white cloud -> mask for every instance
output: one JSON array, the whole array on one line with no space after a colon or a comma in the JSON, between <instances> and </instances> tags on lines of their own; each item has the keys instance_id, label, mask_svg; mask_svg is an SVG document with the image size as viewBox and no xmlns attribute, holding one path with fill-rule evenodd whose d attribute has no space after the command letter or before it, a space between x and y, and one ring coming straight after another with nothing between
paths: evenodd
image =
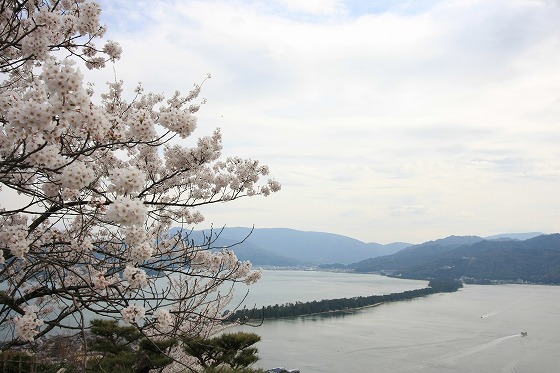
<instances>
[{"instance_id":1,"label":"white cloud","mask_svg":"<svg viewBox=\"0 0 560 373\"><path fill-rule=\"evenodd\" d=\"M560 27L560 5L556 2L533 0L456 1L442 0L376 2L377 7L359 1L317 2L186 1L147 2L103 1L110 37L123 42L124 58L116 67L117 75L132 84L142 79L147 89L168 94L179 88L185 92L211 72L214 77L204 85L203 94L209 101L200 114L198 136L222 126L226 154L257 158L271 167L272 174L286 186L281 193L267 199L255 198L209 209L208 221L231 225L284 226L299 229L332 231L367 241L423 241L447 234L494 234L513 229L554 231L560 205L552 191L560 180L557 145L560 138ZM508 204L515 203L519 210L516 214ZM102 78L113 79L111 70Z\"/></svg>"},{"instance_id":2,"label":"white cloud","mask_svg":"<svg viewBox=\"0 0 560 373\"><path fill-rule=\"evenodd\" d=\"M287 7L290 11L300 12L315 15L330 15L335 14L340 12L342 7L339 1L331 0L280 0L280 3Z\"/></svg>"}]
</instances>

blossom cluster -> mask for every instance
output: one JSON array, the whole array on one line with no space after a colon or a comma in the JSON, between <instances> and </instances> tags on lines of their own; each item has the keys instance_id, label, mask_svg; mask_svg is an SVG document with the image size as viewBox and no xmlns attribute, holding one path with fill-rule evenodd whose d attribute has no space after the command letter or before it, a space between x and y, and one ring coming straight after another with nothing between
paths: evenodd
<instances>
[{"instance_id":1,"label":"blossom cluster","mask_svg":"<svg viewBox=\"0 0 560 373\"><path fill-rule=\"evenodd\" d=\"M24 308L25 314L22 316L18 316L14 317L14 321L16 333L22 341L33 341L34 338L39 332L38 328L43 325L44 321L38 318L37 315L38 310L36 306L28 306Z\"/></svg>"},{"instance_id":2,"label":"blossom cluster","mask_svg":"<svg viewBox=\"0 0 560 373\"><path fill-rule=\"evenodd\" d=\"M59 181L63 187L73 190L78 190L87 186L94 181L95 175L92 169L82 162L77 161L68 165L63 169L62 174Z\"/></svg>"},{"instance_id":3,"label":"blossom cluster","mask_svg":"<svg viewBox=\"0 0 560 373\"><path fill-rule=\"evenodd\" d=\"M246 278L245 276L245 284L250 285L254 284L255 283L261 279L262 275L262 270L252 271Z\"/></svg>"},{"instance_id":4,"label":"blossom cluster","mask_svg":"<svg viewBox=\"0 0 560 373\"><path fill-rule=\"evenodd\" d=\"M124 226L132 226L144 224L147 216L147 209L141 199L134 199L127 197L119 197L110 205L105 215L107 220L112 221L116 224L121 224Z\"/></svg>"},{"instance_id":5,"label":"blossom cluster","mask_svg":"<svg viewBox=\"0 0 560 373\"><path fill-rule=\"evenodd\" d=\"M65 160L61 157L58 148L54 145L47 145L34 152L29 156L29 161L36 166L40 167L44 167L50 169L56 169L63 166L65 164Z\"/></svg>"},{"instance_id":6,"label":"blossom cluster","mask_svg":"<svg viewBox=\"0 0 560 373\"><path fill-rule=\"evenodd\" d=\"M168 309L162 308L158 308L154 313L154 317L159 327L164 329L172 325L173 319L172 315L171 314Z\"/></svg>"},{"instance_id":7,"label":"blossom cluster","mask_svg":"<svg viewBox=\"0 0 560 373\"><path fill-rule=\"evenodd\" d=\"M149 141L153 139L156 135L155 127L154 126L154 122L147 110L138 110L138 111L130 115L128 122L129 124L129 136L137 139L141 141Z\"/></svg>"},{"instance_id":8,"label":"blossom cluster","mask_svg":"<svg viewBox=\"0 0 560 373\"><path fill-rule=\"evenodd\" d=\"M268 180L267 185L261 187L261 192L264 196L268 196L272 192L278 192L281 188L281 184L276 180Z\"/></svg>"},{"instance_id":9,"label":"blossom cluster","mask_svg":"<svg viewBox=\"0 0 560 373\"><path fill-rule=\"evenodd\" d=\"M166 128L178 134L183 138L187 138L193 132L196 127L197 122L196 117L193 116L188 109L184 110L180 110L175 108L168 108L170 109L161 112L159 120L161 125Z\"/></svg>"},{"instance_id":10,"label":"blossom cluster","mask_svg":"<svg viewBox=\"0 0 560 373\"><path fill-rule=\"evenodd\" d=\"M4 96L4 100L6 100L11 107L6 111L6 117L10 123L7 134L12 140L23 140L28 136L36 132L43 134L45 138L56 129L52 119L55 113L50 104L43 102L39 102L35 100L19 100L12 96Z\"/></svg>"},{"instance_id":11,"label":"blossom cluster","mask_svg":"<svg viewBox=\"0 0 560 373\"><path fill-rule=\"evenodd\" d=\"M106 278L104 274L100 272L96 272L98 273L93 273L92 279L92 283L96 289L105 289L111 284L110 280Z\"/></svg>"},{"instance_id":12,"label":"blossom cluster","mask_svg":"<svg viewBox=\"0 0 560 373\"><path fill-rule=\"evenodd\" d=\"M148 242L149 239L145 229L141 226L130 226L122 228L122 232L124 233L124 241L127 245L134 246L142 245L144 243Z\"/></svg>"},{"instance_id":13,"label":"blossom cluster","mask_svg":"<svg viewBox=\"0 0 560 373\"><path fill-rule=\"evenodd\" d=\"M29 242L27 238L27 227L21 224L11 225L5 224L0 227L0 249L5 248L9 250L11 254L18 258L23 259L25 254L29 251ZM3 265L4 260L3 253L0 261Z\"/></svg>"},{"instance_id":14,"label":"blossom cluster","mask_svg":"<svg viewBox=\"0 0 560 373\"><path fill-rule=\"evenodd\" d=\"M240 261L233 251L226 249L214 252L200 248L196 248L193 253L193 257L191 262L194 267L210 268L210 270L214 272L227 271L232 271L232 279L240 279L248 285L250 285L258 281L262 275L262 271L258 270L252 270L252 264L248 261Z\"/></svg>"},{"instance_id":15,"label":"blossom cluster","mask_svg":"<svg viewBox=\"0 0 560 373\"><path fill-rule=\"evenodd\" d=\"M149 259L153 254L153 248L151 244L147 242L145 242L138 245L133 246L130 250L130 258L132 263L135 264L143 262Z\"/></svg>"},{"instance_id":16,"label":"blossom cluster","mask_svg":"<svg viewBox=\"0 0 560 373\"><path fill-rule=\"evenodd\" d=\"M121 313L125 322L132 324L136 324L143 320L145 316L145 308L136 304L132 304L121 311Z\"/></svg>"},{"instance_id":17,"label":"blossom cluster","mask_svg":"<svg viewBox=\"0 0 560 373\"><path fill-rule=\"evenodd\" d=\"M112 183L108 188L108 192L114 192L123 195L129 194L140 191L144 186L146 179L144 172L134 167L130 167L128 168L118 168L109 170L109 178Z\"/></svg>"},{"instance_id":18,"label":"blossom cluster","mask_svg":"<svg viewBox=\"0 0 560 373\"><path fill-rule=\"evenodd\" d=\"M36 60L43 61L49 58L50 52L56 48L65 48L74 54L83 56L87 66L96 67L103 67L106 60L119 59L122 49L113 41L108 41L101 50L109 57L100 56L92 40L101 37L107 29L100 25L100 18L101 8L98 2L85 0L74 1L70 0L56 1L45 1L37 2L37 6L23 6L15 1L4 4L0 21L0 29L11 31L11 37L6 39L5 57L0 65L0 72L18 66L14 61ZM19 27L13 27L17 23ZM78 51L81 46L82 52Z\"/></svg>"},{"instance_id":19,"label":"blossom cluster","mask_svg":"<svg viewBox=\"0 0 560 373\"><path fill-rule=\"evenodd\" d=\"M65 103L68 105L72 104L83 108L87 101L79 101L76 99L83 99L86 97L80 94L83 92L83 76L79 70L75 68L75 62L69 59L65 59L61 63L53 59L49 59L44 63L41 77L45 83L50 92L54 92L68 100L72 100Z\"/></svg>"},{"instance_id":20,"label":"blossom cluster","mask_svg":"<svg viewBox=\"0 0 560 373\"><path fill-rule=\"evenodd\" d=\"M148 278L146 272L140 268L135 267L127 265L123 272L124 279L128 281L129 286L132 288L136 288L140 289L146 287L148 284Z\"/></svg>"},{"instance_id":21,"label":"blossom cluster","mask_svg":"<svg viewBox=\"0 0 560 373\"><path fill-rule=\"evenodd\" d=\"M112 61L120 59L122 53L122 49L118 43L114 41L110 40L104 45L103 49L103 53L104 52L109 56Z\"/></svg>"}]
</instances>

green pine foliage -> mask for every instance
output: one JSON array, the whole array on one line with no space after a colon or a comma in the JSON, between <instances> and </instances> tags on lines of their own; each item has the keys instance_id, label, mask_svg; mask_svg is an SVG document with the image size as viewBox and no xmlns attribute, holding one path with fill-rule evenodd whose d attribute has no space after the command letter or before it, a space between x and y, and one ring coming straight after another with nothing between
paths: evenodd
<instances>
[{"instance_id":1,"label":"green pine foliage","mask_svg":"<svg viewBox=\"0 0 560 373\"><path fill-rule=\"evenodd\" d=\"M120 326L116 320L92 320L91 325L91 337L88 342L89 349L95 353L95 357L91 358L88 364L88 371L93 372L138 373L147 373L152 369L162 368L174 361L165 353L179 342L172 339L157 341L146 339L134 326ZM248 368L252 364L258 360L258 349L252 346L260 340L260 336L253 333L237 332L239 333L224 333L219 336L207 339L199 337L182 339L184 351L196 358L206 373L229 372L259 372Z\"/></svg>"},{"instance_id":2,"label":"green pine foliage","mask_svg":"<svg viewBox=\"0 0 560 373\"><path fill-rule=\"evenodd\" d=\"M219 336L207 339L201 338L187 338L183 339L183 348L186 353L196 358L201 366L205 368L207 372L220 372L228 367L237 371L246 368L258 360L258 349L252 346L262 338L254 333L238 332L236 333L224 333Z\"/></svg>"},{"instance_id":3,"label":"green pine foliage","mask_svg":"<svg viewBox=\"0 0 560 373\"><path fill-rule=\"evenodd\" d=\"M151 370L152 369L160 368L164 367L173 362L173 359L161 352L164 351L168 351L178 342L174 339L167 339L158 341L150 340L145 338L139 341L139 348L140 352L142 352L144 360L148 360L149 365L145 364L145 366L149 366Z\"/></svg>"},{"instance_id":4,"label":"green pine foliage","mask_svg":"<svg viewBox=\"0 0 560 373\"><path fill-rule=\"evenodd\" d=\"M114 320L92 320L91 325L91 332L93 335L89 342L89 347L92 351L97 352L97 356L89 360L88 368L92 372L139 373L146 373L151 369L163 368L173 361L164 353L178 342L172 339L168 339L160 341L154 341L146 339L134 326L121 326Z\"/></svg>"}]
</instances>

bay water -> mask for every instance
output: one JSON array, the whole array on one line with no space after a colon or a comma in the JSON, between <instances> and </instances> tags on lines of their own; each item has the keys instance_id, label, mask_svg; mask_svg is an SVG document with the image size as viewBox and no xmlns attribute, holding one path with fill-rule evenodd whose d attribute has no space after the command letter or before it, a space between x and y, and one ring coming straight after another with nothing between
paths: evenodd
<instances>
[{"instance_id":1,"label":"bay water","mask_svg":"<svg viewBox=\"0 0 560 373\"><path fill-rule=\"evenodd\" d=\"M408 301L393 302L350 312L263 321L261 326L240 326L233 329L257 333L263 339L257 344L260 360L254 366L266 369L279 366L300 369L301 373L384 372L560 372L560 286L552 286L517 284L498 285L468 285L454 293L437 294ZM259 306L366 295L386 294L425 287L428 282L390 278L376 275L305 271L265 271L263 279L251 288L246 303ZM520 332L527 332L527 336L522 336Z\"/></svg>"}]
</instances>

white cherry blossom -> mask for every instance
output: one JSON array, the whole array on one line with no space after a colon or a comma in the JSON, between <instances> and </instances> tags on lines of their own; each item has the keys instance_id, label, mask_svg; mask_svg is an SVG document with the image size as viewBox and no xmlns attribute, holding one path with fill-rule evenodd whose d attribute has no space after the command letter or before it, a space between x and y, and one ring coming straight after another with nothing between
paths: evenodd
<instances>
[{"instance_id":1,"label":"white cherry blossom","mask_svg":"<svg viewBox=\"0 0 560 373\"><path fill-rule=\"evenodd\" d=\"M121 312L121 313L125 322L132 324L136 324L143 320L145 316L145 308L136 304L134 304L124 308Z\"/></svg>"},{"instance_id":2,"label":"white cherry blossom","mask_svg":"<svg viewBox=\"0 0 560 373\"><path fill-rule=\"evenodd\" d=\"M222 159L222 136L219 129L194 139L197 123L196 114L206 101L200 98L203 84L196 84L184 94L177 90L168 99L164 94L147 92L140 83L133 92L125 92L125 82L115 80L99 90L88 83L88 70L115 63L124 52L117 42L103 38L107 28L100 24L101 6L93 0L40 0L19 7L17 1L5 1L0 16L0 40L3 46L0 66L0 189L18 198L0 201L0 286L3 296L0 319L14 321L0 324L0 350L6 350L68 328L88 328L87 321L81 317L85 310L97 317L111 317L130 323L150 338L208 335L220 326L224 309L233 298L233 285L238 282L254 283L261 276L248 262L241 262L229 248L214 247L217 231L201 238L192 232L204 221L204 206L256 195L268 195L281 189L275 179L263 180L269 173L268 167L255 160L236 157Z\"/></svg>"},{"instance_id":3,"label":"white cherry blossom","mask_svg":"<svg viewBox=\"0 0 560 373\"><path fill-rule=\"evenodd\" d=\"M28 306L24 308L25 314L21 316L14 317L14 321L16 333L22 341L33 341L34 338L39 332L38 328L44 324L43 320L38 318L37 315L38 310L36 306Z\"/></svg>"},{"instance_id":4,"label":"white cherry blossom","mask_svg":"<svg viewBox=\"0 0 560 373\"><path fill-rule=\"evenodd\" d=\"M146 272L140 268L135 267L127 265L123 272L123 277L128 283L131 288L138 288L138 289L146 287L148 284L148 278Z\"/></svg>"}]
</instances>

